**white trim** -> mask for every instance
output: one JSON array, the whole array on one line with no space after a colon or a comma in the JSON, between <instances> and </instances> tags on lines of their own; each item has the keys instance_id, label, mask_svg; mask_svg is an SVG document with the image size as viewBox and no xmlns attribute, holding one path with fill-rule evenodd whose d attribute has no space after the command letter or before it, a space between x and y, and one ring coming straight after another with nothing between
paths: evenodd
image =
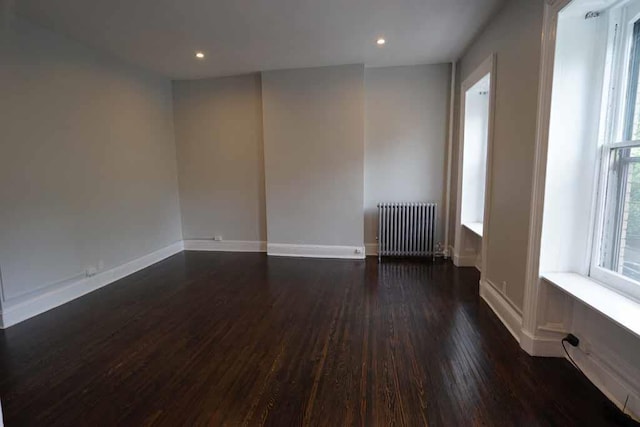
<instances>
[{"instance_id":1,"label":"white trim","mask_svg":"<svg viewBox=\"0 0 640 427\"><path fill-rule=\"evenodd\" d=\"M598 257L594 253L593 264L590 273L590 277L593 281L612 289L627 298L640 303L640 285L637 280L632 279L614 271L601 267L596 264Z\"/></svg>"},{"instance_id":2,"label":"white trim","mask_svg":"<svg viewBox=\"0 0 640 427\"><path fill-rule=\"evenodd\" d=\"M318 245L284 244L267 243L267 254L270 256L295 257L322 258L353 259L365 259L365 246L340 246Z\"/></svg>"},{"instance_id":3,"label":"white trim","mask_svg":"<svg viewBox=\"0 0 640 427\"><path fill-rule=\"evenodd\" d=\"M365 246L365 255L368 256L377 256L378 254L378 244L376 243L366 243Z\"/></svg>"},{"instance_id":4,"label":"white trim","mask_svg":"<svg viewBox=\"0 0 640 427\"><path fill-rule=\"evenodd\" d=\"M476 262L474 266L481 274L481 278L483 276L482 271L482 260L477 258L476 257Z\"/></svg>"},{"instance_id":5,"label":"white trim","mask_svg":"<svg viewBox=\"0 0 640 427\"><path fill-rule=\"evenodd\" d=\"M449 234L450 224L451 183L453 146L454 140L453 135L454 131L455 111L455 96L456 76L457 64L455 61L451 63L450 103L449 114L449 124L447 144L446 186L445 199L445 236L444 247L448 248L450 244L450 238ZM444 253L446 257L448 254ZM453 252L449 252L450 255Z\"/></svg>"},{"instance_id":6,"label":"white trim","mask_svg":"<svg viewBox=\"0 0 640 427\"><path fill-rule=\"evenodd\" d=\"M488 57L461 83L460 98L460 117L458 137L457 195L455 226L455 246L458 248L462 246L462 191L464 140L464 132L466 97L466 92L489 73L490 77L489 98L489 117L487 134L486 171L483 222L483 237L481 243L480 258L481 262L479 269L481 273L481 280L486 280L486 270L488 243L490 232L489 228L491 205L492 183L493 145L495 123L497 67L496 54L494 52ZM460 259L465 265L466 261ZM474 257L473 267L476 262Z\"/></svg>"},{"instance_id":7,"label":"white trim","mask_svg":"<svg viewBox=\"0 0 640 427\"><path fill-rule=\"evenodd\" d=\"M522 316L509 300L493 285L487 280L482 280L480 283L480 295L487 304L501 321L517 342L521 341Z\"/></svg>"},{"instance_id":8,"label":"white trim","mask_svg":"<svg viewBox=\"0 0 640 427\"><path fill-rule=\"evenodd\" d=\"M487 142L486 164L485 185L485 195L483 221L483 233L481 245L481 262L480 266L481 280L489 281L486 276L487 268L487 257L490 232L490 222L492 191L493 165L493 152L494 142L497 83L497 67L496 54L494 53L486 60L490 63L486 65L490 70L489 107L489 116Z\"/></svg>"},{"instance_id":9,"label":"white trim","mask_svg":"<svg viewBox=\"0 0 640 427\"><path fill-rule=\"evenodd\" d=\"M109 270L100 273L91 277L85 277L70 284L64 284L63 286L44 289L42 293L32 296L26 300L11 305L11 300L4 302L1 314L0 328L7 328L73 300L114 282L154 264L183 251L183 242L179 241L171 245Z\"/></svg>"},{"instance_id":10,"label":"white trim","mask_svg":"<svg viewBox=\"0 0 640 427\"><path fill-rule=\"evenodd\" d=\"M624 406L625 399L629 396L626 412L638 419L640 415L640 370L624 362L612 352L604 347L593 345L592 349L588 354L581 348L576 349L570 346L566 347L577 364L590 381L610 400L621 410Z\"/></svg>"},{"instance_id":11,"label":"white trim","mask_svg":"<svg viewBox=\"0 0 640 427\"><path fill-rule=\"evenodd\" d=\"M463 223L462 225L482 239L483 235L483 223L478 222L476 223Z\"/></svg>"},{"instance_id":12,"label":"white trim","mask_svg":"<svg viewBox=\"0 0 640 427\"><path fill-rule=\"evenodd\" d=\"M184 241L184 249L188 251L209 251L232 252L266 252L267 248L267 242L263 241L236 241L228 240L219 241L211 240L190 239Z\"/></svg>"},{"instance_id":13,"label":"white trim","mask_svg":"<svg viewBox=\"0 0 640 427\"><path fill-rule=\"evenodd\" d=\"M604 284L590 278L574 273L569 272L565 273L547 273L543 275L543 279L587 306L603 315L638 338L640 338L640 302L632 299L608 287Z\"/></svg>"},{"instance_id":14,"label":"white trim","mask_svg":"<svg viewBox=\"0 0 640 427\"><path fill-rule=\"evenodd\" d=\"M453 262L456 267L476 267L477 261L477 255L463 255L457 254L454 250L453 255Z\"/></svg>"},{"instance_id":15,"label":"white trim","mask_svg":"<svg viewBox=\"0 0 640 427\"><path fill-rule=\"evenodd\" d=\"M543 22L539 91L537 110L536 137L533 167L532 188L530 211L525 283L523 328L529 335L534 336L537 328L540 287L540 274L539 267L545 190L552 90L555 55L556 36L558 13L572 0L559 0L545 2Z\"/></svg>"},{"instance_id":16,"label":"white trim","mask_svg":"<svg viewBox=\"0 0 640 427\"><path fill-rule=\"evenodd\" d=\"M520 339L520 347L531 356L542 357L564 357L564 353L561 344L561 340L567 334L564 332L562 333L558 332L550 333L545 336L535 336L522 329Z\"/></svg>"},{"instance_id":17,"label":"white trim","mask_svg":"<svg viewBox=\"0 0 640 427\"><path fill-rule=\"evenodd\" d=\"M456 252L454 247L453 245L449 245L446 252L444 253L444 257L447 258L452 258Z\"/></svg>"}]
</instances>

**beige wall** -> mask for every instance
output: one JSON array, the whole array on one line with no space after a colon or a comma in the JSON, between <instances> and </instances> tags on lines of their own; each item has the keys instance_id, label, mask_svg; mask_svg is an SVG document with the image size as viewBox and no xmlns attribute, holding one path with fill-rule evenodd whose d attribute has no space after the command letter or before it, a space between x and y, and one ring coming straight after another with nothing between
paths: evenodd
<instances>
[{"instance_id":1,"label":"beige wall","mask_svg":"<svg viewBox=\"0 0 640 427\"><path fill-rule=\"evenodd\" d=\"M364 132L364 67L360 65L342 66L263 72L263 109L268 243L349 246L363 246Z\"/></svg>"},{"instance_id":2,"label":"beige wall","mask_svg":"<svg viewBox=\"0 0 640 427\"><path fill-rule=\"evenodd\" d=\"M376 244L377 224L377 202L434 201L440 203L439 230L436 241L443 241L444 230L443 213L444 168L448 118L450 64L439 64L365 69L365 243Z\"/></svg>"},{"instance_id":3,"label":"beige wall","mask_svg":"<svg viewBox=\"0 0 640 427\"><path fill-rule=\"evenodd\" d=\"M506 281L506 297L521 310L523 303L534 151L543 9L544 0L515 0L508 2L468 49L459 62L459 77L457 81L456 117L455 128L459 127L460 85L486 58L495 52L497 61L495 118L491 174L491 191L489 228L484 232L488 239L486 278L500 288ZM455 206L457 152L459 129L456 129L452 181L452 201ZM454 205L452 209L452 227L455 209Z\"/></svg>"},{"instance_id":4,"label":"beige wall","mask_svg":"<svg viewBox=\"0 0 640 427\"><path fill-rule=\"evenodd\" d=\"M226 240L266 241L266 228L262 126L262 86L259 74L221 78L174 82L174 110L184 239L210 239L218 234ZM378 201L443 201L444 152L446 142L449 65L445 64L365 69L365 119L359 114L342 116L339 121L348 124L352 132L363 125L366 137L364 182L365 194L365 238L367 243L375 243L376 222L375 207ZM310 99L307 85L300 90L290 87L286 90L297 91L300 112L308 109L307 102L313 102L314 111L307 120L285 120L288 126L295 124L301 140L308 140L314 132L315 120L323 115L322 108L333 109L332 100L327 97L320 106ZM339 158L346 146L347 150L354 144L344 146L332 136L328 139L334 145L326 145L325 131L321 131L313 144L328 150L323 154ZM322 166L307 184L306 190L325 184L326 177L333 179L333 170ZM281 161L294 168L300 160L289 158L292 150L276 147L274 163ZM327 87L344 84L331 78L321 83ZM296 148L305 158L308 148L294 141ZM296 70L289 73L310 75L315 70ZM309 209L319 209L312 196ZM321 236L307 242L322 242ZM297 235L284 242L298 241ZM283 131L283 125L274 128L279 132ZM357 90L363 84L356 79ZM342 196L333 190L331 196ZM321 72L336 71L322 68ZM293 189L302 192L304 187ZM309 86L318 85L316 80ZM442 229L438 239L442 240ZM302 162L313 159L303 158Z\"/></svg>"},{"instance_id":5,"label":"beige wall","mask_svg":"<svg viewBox=\"0 0 640 427\"><path fill-rule=\"evenodd\" d=\"M261 78L259 74L246 75L222 78L173 82L175 129L178 161L183 234L185 239L210 239L216 236L222 236L224 240L255 241L266 241L266 231L262 121Z\"/></svg>"},{"instance_id":6,"label":"beige wall","mask_svg":"<svg viewBox=\"0 0 640 427\"><path fill-rule=\"evenodd\" d=\"M117 62L56 34L16 20L10 30L4 33L0 61L0 127L2 134L0 149L0 263L4 299L15 302L28 293L37 292L58 282L83 276L89 266L109 269L167 246L181 239L170 82Z\"/></svg>"}]
</instances>

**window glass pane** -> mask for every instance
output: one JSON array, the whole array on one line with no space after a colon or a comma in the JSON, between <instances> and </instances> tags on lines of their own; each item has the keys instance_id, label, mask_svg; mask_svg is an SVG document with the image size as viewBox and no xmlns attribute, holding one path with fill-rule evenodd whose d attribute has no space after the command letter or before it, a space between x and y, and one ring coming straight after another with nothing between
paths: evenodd
<instances>
[{"instance_id":1,"label":"window glass pane","mask_svg":"<svg viewBox=\"0 0 640 427\"><path fill-rule=\"evenodd\" d=\"M640 147L611 150L611 157L606 205L607 214L604 229L601 258L601 266L635 280L640 281Z\"/></svg>"}]
</instances>

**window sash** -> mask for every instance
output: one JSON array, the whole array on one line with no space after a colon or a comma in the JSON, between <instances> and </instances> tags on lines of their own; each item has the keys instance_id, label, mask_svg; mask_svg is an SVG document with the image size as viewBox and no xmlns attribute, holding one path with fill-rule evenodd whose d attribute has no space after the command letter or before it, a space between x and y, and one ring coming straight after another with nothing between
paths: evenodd
<instances>
[{"instance_id":1,"label":"window sash","mask_svg":"<svg viewBox=\"0 0 640 427\"><path fill-rule=\"evenodd\" d=\"M640 67L640 21L637 16L629 19L627 7L623 7L611 14L610 36L611 52L606 55L609 69L603 89L603 126L601 131L599 179L598 192L596 196L596 218L592 242L589 276L605 285L640 302L640 282L602 266L607 265L613 268L620 262L620 253L624 220L625 194L629 169L634 164L640 162L640 158L625 159L621 150L640 147L640 140L634 140L634 124ZM609 244L608 253L603 252L605 242ZM616 154L620 158L614 162Z\"/></svg>"},{"instance_id":2,"label":"window sash","mask_svg":"<svg viewBox=\"0 0 640 427\"><path fill-rule=\"evenodd\" d=\"M613 158L620 150L640 147L640 140L634 141L623 141L603 146L601 153L602 160L600 196L598 200L600 214L597 222L599 226L595 234L591 265L589 275L600 282L640 302L640 282L617 272L604 266L608 262L604 259L608 257L609 265L619 262L619 255L622 225L625 199L621 196L626 192L627 169L631 164L640 163L640 157L622 158L616 165ZM604 250L604 246L608 239L610 247L608 254ZM612 172L616 172L615 182L611 182Z\"/></svg>"},{"instance_id":3,"label":"window sash","mask_svg":"<svg viewBox=\"0 0 640 427\"><path fill-rule=\"evenodd\" d=\"M611 270L598 266L592 266L590 277L591 277L605 286L626 296L631 298L640 303L640 284L636 281Z\"/></svg>"},{"instance_id":4,"label":"window sash","mask_svg":"<svg viewBox=\"0 0 640 427\"><path fill-rule=\"evenodd\" d=\"M639 147L640 145L640 140L629 140L627 141L623 141L606 144L602 146L604 150L611 150L623 148L632 148Z\"/></svg>"},{"instance_id":5,"label":"window sash","mask_svg":"<svg viewBox=\"0 0 640 427\"><path fill-rule=\"evenodd\" d=\"M638 81L640 69L640 19L633 24L633 29L631 33L631 45L629 59L629 69L627 81L626 96L624 109L623 126L623 138L627 140L633 139L638 95Z\"/></svg>"}]
</instances>

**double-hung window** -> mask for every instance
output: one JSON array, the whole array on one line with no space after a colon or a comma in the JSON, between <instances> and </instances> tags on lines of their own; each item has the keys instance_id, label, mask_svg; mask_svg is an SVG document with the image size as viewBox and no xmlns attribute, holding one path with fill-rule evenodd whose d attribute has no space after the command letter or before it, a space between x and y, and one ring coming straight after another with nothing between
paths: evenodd
<instances>
[{"instance_id":1,"label":"double-hung window","mask_svg":"<svg viewBox=\"0 0 640 427\"><path fill-rule=\"evenodd\" d=\"M640 300L640 83L640 7L635 2L611 12L609 46L607 54L600 139L601 143L601 154L597 217L590 272L593 278L635 299Z\"/></svg>"}]
</instances>

